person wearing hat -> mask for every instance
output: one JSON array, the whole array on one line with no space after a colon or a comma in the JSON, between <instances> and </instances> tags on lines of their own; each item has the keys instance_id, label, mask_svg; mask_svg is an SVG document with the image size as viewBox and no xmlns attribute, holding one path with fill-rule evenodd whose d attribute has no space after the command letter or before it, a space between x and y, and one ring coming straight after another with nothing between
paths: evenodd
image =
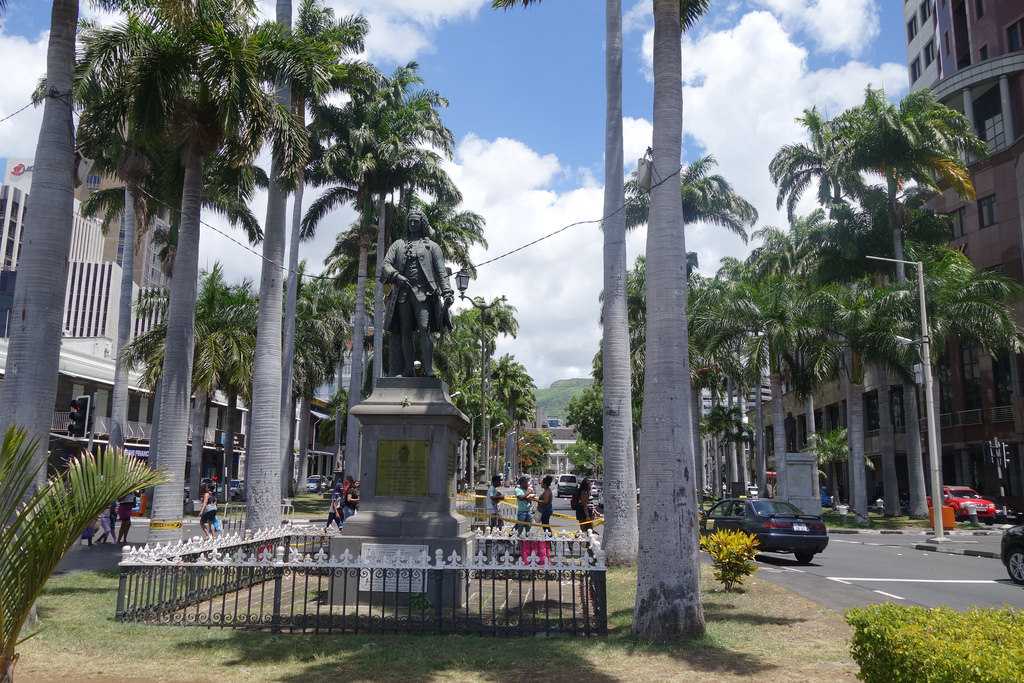
<instances>
[{"instance_id":1,"label":"person wearing hat","mask_svg":"<svg viewBox=\"0 0 1024 683\"><path fill-rule=\"evenodd\" d=\"M389 247L381 267L381 281L394 285L386 303L384 329L391 333L390 367L392 372L405 377L415 376L415 340L419 342L423 373L427 376L433 376L433 334L452 330L449 309L455 299L449 280L449 275L440 246L430 239L430 227L425 215L417 210L411 210L408 217L407 239L397 238Z\"/></svg>"}]
</instances>

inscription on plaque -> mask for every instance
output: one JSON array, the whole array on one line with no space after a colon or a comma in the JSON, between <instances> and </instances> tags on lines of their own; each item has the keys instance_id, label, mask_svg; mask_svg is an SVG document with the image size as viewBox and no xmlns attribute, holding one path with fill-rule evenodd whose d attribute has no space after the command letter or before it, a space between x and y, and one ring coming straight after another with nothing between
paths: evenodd
<instances>
[{"instance_id":1,"label":"inscription on plaque","mask_svg":"<svg viewBox=\"0 0 1024 683\"><path fill-rule=\"evenodd\" d=\"M361 554L364 559L372 560L386 566L362 569L360 572L359 591L421 593L425 592L425 569L402 568L396 567L400 559L407 561L416 558L429 549L426 545L373 544L364 543L361 549Z\"/></svg>"},{"instance_id":2,"label":"inscription on plaque","mask_svg":"<svg viewBox=\"0 0 1024 683\"><path fill-rule=\"evenodd\" d=\"M380 440L378 446L376 496L428 496L428 492L429 453L430 445L428 441L414 440Z\"/></svg>"}]
</instances>

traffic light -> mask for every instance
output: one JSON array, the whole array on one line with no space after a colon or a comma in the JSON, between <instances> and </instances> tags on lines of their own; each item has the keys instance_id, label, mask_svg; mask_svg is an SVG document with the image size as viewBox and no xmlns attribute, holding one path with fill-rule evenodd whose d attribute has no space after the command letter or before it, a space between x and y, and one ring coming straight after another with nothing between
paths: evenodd
<instances>
[{"instance_id":1,"label":"traffic light","mask_svg":"<svg viewBox=\"0 0 1024 683\"><path fill-rule=\"evenodd\" d=\"M71 401L70 406L70 417L68 431L70 436L84 437L91 431L92 425L91 396L80 396Z\"/></svg>"}]
</instances>

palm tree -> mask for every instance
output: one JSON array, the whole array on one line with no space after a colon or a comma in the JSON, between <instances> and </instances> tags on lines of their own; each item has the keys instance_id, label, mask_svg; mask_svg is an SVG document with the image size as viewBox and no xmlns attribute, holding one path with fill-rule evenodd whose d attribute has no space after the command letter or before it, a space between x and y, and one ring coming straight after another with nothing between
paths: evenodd
<instances>
[{"instance_id":1,"label":"palm tree","mask_svg":"<svg viewBox=\"0 0 1024 683\"><path fill-rule=\"evenodd\" d=\"M499 358L492 371L491 378L495 388L495 397L506 409L504 413L505 434L509 435L514 431L518 431L520 427L534 416L536 407L534 396L536 385L523 364L517 361L508 353ZM512 441L508 440L506 448L506 462L512 462Z\"/></svg>"},{"instance_id":2,"label":"palm tree","mask_svg":"<svg viewBox=\"0 0 1024 683\"><path fill-rule=\"evenodd\" d=\"M188 407L191 388L194 315L198 274L198 249L203 182L207 161L215 156L235 167L249 163L270 134L277 149L284 150L287 171L301 164L304 136L265 86L278 69L288 69L292 62L283 56L278 35L267 27L253 28L253 6L231 0L201 0L185 11L171 3L142 7L140 14L132 14L121 24L105 29L107 48L101 61L110 81L123 83L123 89L142 110L147 130L157 130L168 121L167 141L180 151L183 169L181 219L176 235L174 269L167 315L167 351L160 385L161 425L155 443L174 479L154 492L153 517L156 521L180 520ZM276 520L280 508L262 484L263 466L257 462L248 486L248 504L258 510L247 517L250 524L262 525ZM177 537L177 529L154 526L153 539ZM255 436L268 426L254 419Z\"/></svg>"},{"instance_id":3,"label":"palm tree","mask_svg":"<svg viewBox=\"0 0 1024 683\"><path fill-rule=\"evenodd\" d=\"M0 518L6 522L0 528L0 592L4 597L0 627L0 680L9 683L14 680L14 669L18 656L15 647L26 639L19 637L49 577L85 527L118 498L166 480L166 476L150 469L145 462L116 450L108 450L99 456L84 454L72 459L67 469L38 485L39 472L46 469L36 456L37 445L27 439L25 432L13 428L7 430L0 445Z\"/></svg>"},{"instance_id":4,"label":"palm tree","mask_svg":"<svg viewBox=\"0 0 1024 683\"><path fill-rule=\"evenodd\" d=\"M848 430L844 428L837 428L830 431L815 434L810 444L811 448L817 457L819 467L828 467L833 488L832 492L836 503L840 501L839 492L840 479L839 479L837 465L848 462L849 456Z\"/></svg>"},{"instance_id":5,"label":"palm tree","mask_svg":"<svg viewBox=\"0 0 1024 683\"><path fill-rule=\"evenodd\" d=\"M24 228L33 238L25 241L21 248L10 318L8 347L4 381L0 386L0 432L18 424L29 433L37 464L45 462L52 412L56 397L63 303L68 271L66 264L70 248L73 207L73 174L70 170L75 168L72 109L72 85L79 0L53 0L47 52L47 69L42 121L34 158L33 209L28 215ZM41 488L45 480L46 469L41 466L33 471Z\"/></svg>"},{"instance_id":6,"label":"palm tree","mask_svg":"<svg viewBox=\"0 0 1024 683\"><path fill-rule=\"evenodd\" d=\"M360 62L341 61L346 54L363 50L365 36L369 29L367 21L361 15L336 19L333 10L323 5L321 0L302 0L293 37L300 46L313 54L324 52L334 55L335 62L332 66L331 89L350 88L374 77L374 71ZM283 463L290 462L291 445L289 441L290 426L294 424L294 411L290 409L291 403L295 349L296 306L298 286L299 243L302 235L301 227L305 174L300 171L294 191L292 223L288 251L288 275L285 299L281 399L282 412L281 431ZM322 59L310 60L310 69L299 76L293 75L289 84L292 107L297 119L305 126L305 113L307 102L323 103L325 94L323 81L314 71L322 65ZM291 478L290 473L282 479L282 490Z\"/></svg>"},{"instance_id":7,"label":"palm tree","mask_svg":"<svg viewBox=\"0 0 1024 683\"><path fill-rule=\"evenodd\" d=\"M637 557L638 539L636 508L634 503L635 475L635 459L633 441L631 356L629 344L626 293L627 254L625 237L626 223L621 207L626 203L624 185L624 152L622 110L622 73L623 45L621 0L605 0L605 73L606 81L604 218L602 222L603 241L602 342L601 346L604 399L604 436L603 449L606 471L605 505L606 521L604 536L605 549L609 562L630 565ZM540 0L493 0L492 7L507 9L519 5L528 6Z\"/></svg>"},{"instance_id":8,"label":"palm tree","mask_svg":"<svg viewBox=\"0 0 1024 683\"><path fill-rule=\"evenodd\" d=\"M700 595L694 458L690 414L689 363L687 337L687 288L684 219L678 193L682 136L681 30L695 23L710 5L706 0L654 0L654 91L653 174L663 180L653 186L647 244L647 337L644 392L643 431L639 458L640 526L634 632L645 639L664 641L703 634L705 625Z\"/></svg>"},{"instance_id":9,"label":"palm tree","mask_svg":"<svg viewBox=\"0 0 1024 683\"><path fill-rule=\"evenodd\" d=\"M807 131L811 144L796 143L783 146L775 155L769 165L769 170L772 181L778 188L777 209L786 204L788 218L791 222L795 219L797 206L804 193L812 184L817 183L819 205L830 208L842 202L845 196L858 196L863 185L859 174L849 158L849 146L845 144L835 122L825 119L815 106L805 110L797 120Z\"/></svg>"}]
</instances>

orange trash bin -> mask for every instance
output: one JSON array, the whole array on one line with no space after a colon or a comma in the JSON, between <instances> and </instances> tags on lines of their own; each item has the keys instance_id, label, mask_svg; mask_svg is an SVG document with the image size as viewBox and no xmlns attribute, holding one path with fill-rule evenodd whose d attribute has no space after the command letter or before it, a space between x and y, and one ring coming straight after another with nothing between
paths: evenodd
<instances>
[{"instance_id":1,"label":"orange trash bin","mask_svg":"<svg viewBox=\"0 0 1024 683\"><path fill-rule=\"evenodd\" d=\"M941 510L943 529L950 530L955 528L955 513L953 508L949 506L942 506ZM934 510L932 506L929 506L929 522L932 527L934 527Z\"/></svg>"}]
</instances>

